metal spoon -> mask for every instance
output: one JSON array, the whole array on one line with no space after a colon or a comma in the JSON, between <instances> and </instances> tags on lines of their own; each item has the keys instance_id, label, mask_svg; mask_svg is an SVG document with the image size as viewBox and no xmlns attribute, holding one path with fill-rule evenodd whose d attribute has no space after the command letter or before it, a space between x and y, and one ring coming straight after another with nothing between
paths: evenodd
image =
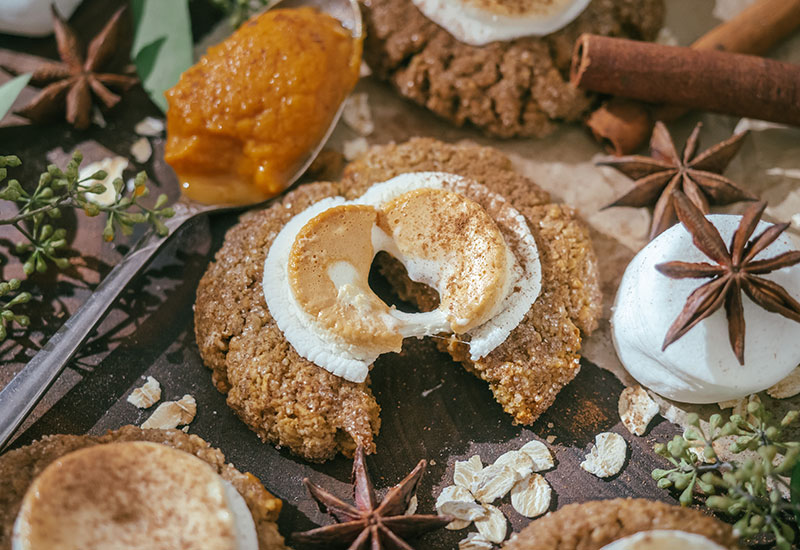
<instances>
[{"instance_id":1,"label":"metal spoon","mask_svg":"<svg viewBox=\"0 0 800 550\"><path fill-rule=\"evenodd\" d=\"M0 393L0 451L5 447L20 425L69 362L91 332L99 323L128 284L150 261L178 229L195 217L206 214L239 210L247 206L207 205L182 197L174 206L175 215L165 222L169 232L165 238L160 238L152 232L144 236L98 286L89 298L64 324ZM296 8L306 6L315 8L336 18L357 38L362 37L362 19L357 0L282 0L269 7ZM327 141L339 119L343 109L343 102L323 137L287 184L292 184L305 172Z\"/></svg>"}]
</instances>

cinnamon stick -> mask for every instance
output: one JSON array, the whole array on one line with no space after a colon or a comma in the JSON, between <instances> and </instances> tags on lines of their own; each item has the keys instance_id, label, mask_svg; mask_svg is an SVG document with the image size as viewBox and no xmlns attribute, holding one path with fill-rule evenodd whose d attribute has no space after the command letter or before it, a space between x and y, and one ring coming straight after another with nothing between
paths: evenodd
<instances>
[{"instance_id":1,"label":"cinnamon stick","mask_svg":"<svg viewBox=\"0 0 800 550\"><path fill-rule=\"evenodd\" d=\"M759 55L764 54L776 44L800 27L800 0L759 0L746 8L734 18L715 27L692 44L692 49L713 49ZM608 151L617 155L629 154L638 149L648 141L654 120L674 120L687 112L687 108L671 106L652 107L632 100L613 98L590 114L585 123L597 139L605 144Z\"/></svg>"},{"instance_id":2,"label":"cinnamon stick","mask_svg":"<svg viewBox=\"0 0 800 550\"><path fill-rule=\"evenodd\" d=\"M691 49L588 34L584 34L577 40L570 79L574 85L588 90L651 103L662 103L800 126L800 66L759 57L713 50L700 51Z\"/></svg>"},{"instance_id":3,"label":"cinnamon stick","mask_svg":"<svg viewBox=\"0 0 800 550\"><path fill-rule=\"evenodd\" d=\"M618 156L629 154L635 151L650 138L654 123L650 110L643 103L621 98L610 98L588 116L585 123L597 141L603 144L607 151Z\"/></svg>"},{"instance_id":4,"label":"cinnamon stick","mask_svg":"<svg viewBox=\"0 0 800 550\"><path fill-rule=\"evenodd\" d=\"M695 49L712 49L744 54L764 55L779 41L786 37L800 27L800 0L761 0L749 6L732 19L717 26L694 42L691 47Z\"/></svg>"}]
</instances>

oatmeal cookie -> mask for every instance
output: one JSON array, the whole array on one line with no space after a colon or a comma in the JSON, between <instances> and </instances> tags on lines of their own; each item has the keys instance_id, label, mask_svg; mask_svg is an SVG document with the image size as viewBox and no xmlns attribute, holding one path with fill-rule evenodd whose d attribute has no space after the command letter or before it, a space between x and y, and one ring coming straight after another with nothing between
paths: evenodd
<instances>
[{"instance_id":1,"label":"oatmeal cookie","mask_svg":"<svg viewBox=\"0 0 800 550\"><path fill-rule=\"evenodd\" d=\"M373 184L410 171L445 171L471 178L508 199L526 218L538 245L542 266L542 291L530 312L504 343L480 361L470 361L467 345L452 338L439 345L490 385L498 401L516 422L530 424L552 403L561 387L573 379L579 368L580 331L592 332L600 313L597 266L586 228L570 207L550 203L548 194L514 171L509 160L496 150L472 145L452 145L419 137L401 145L374 147L360 160L347 166L342 182L303 185L266 210L246 214L231 231L199 285L195 313L195 331L202 358L212 370L217 389L228 393L227 402L242 419L262 437L313 461L327 460L340 451L351 455L357 442L370 452L374 450L373 436L378 432L380 409L369 388L369 380L359 384L339 378L299 356L283 336L267 308L261 288L263 264L271 243L288 219L324 197L339 195L354 199ZM385 256L377 261L402 298L416 301L422 310L436 306L436 299L427 288L409 281L401 265Z\"/></svg>"},{"instance_id":2,"label":"oatmeal cookie","mask_svg":"<svg viewBox=\"0 0 800 550\"><path fill-rule=\"evenodd\" d=\"M674 506L661 502L629 498L571 504L534 521L503 546L503 550L597 550L614 541L642 531L657 530L679 530L701 535L730 550L741 548L731 526L696 510Z\"/></svg>"},{"instance_id":3,"label":"oatmeal cookie","mask_svg":"<svg viewBox=\"0 0 800 550\"><path fill-rule=\"evenodd\" d=\"M253 516L258 536L260 550L282 550L286 548L282 537L278 531L276 523L282 504L280 500L269 493L255 476L249 473L243 473L227 462L221 451L212 447L201 438L176 429L162 430L155 429L145 430L135 426L128 425L100 436L80 435L51 435L24 447L6 453L0 457L0 550L10 550L12 529L26 491L36 476L54 461L71 452L96 445L115 442L144 441L162 444L191 454L206 462L224 479L232 484L244 499Z\"/></svg>"},{"instance_id":4,"label":"oatmeal cookie","mask_svg":"<svg viewBox=\"0 0 800 550\"><path fill-rule=\"evenodd\" d=\"M576 121L585 113L592 101L590 96L569 84L569 66L575 39L584 32L652 41L661 26L664 12L664 0L593 0L582 14L565 28L544 37L527 37L505 42L494 42L484 46L472 46L462 43L422 14L410 0L361 0L367 29L364 57L376 76L387 81L406 97L459 126L469 123L496 137L542 137L555 130L557 120Z\"/></svg>"}]
</instances>

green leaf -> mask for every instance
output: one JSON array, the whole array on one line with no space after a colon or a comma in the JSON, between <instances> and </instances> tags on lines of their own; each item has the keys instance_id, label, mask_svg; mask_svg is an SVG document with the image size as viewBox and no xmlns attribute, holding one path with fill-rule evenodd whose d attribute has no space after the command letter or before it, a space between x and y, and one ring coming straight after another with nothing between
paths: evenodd
<instances>
[{"instance_id":1,"label":"green leaf","mask_svg":"<svg viewBox=\"0 0 800 550\"><path fill-rule=\"evenodd\" d=\"M7 113L16 99L27 84L32 74L24 74L13 79L0 86L0 119L2 119Z\"/></svg>"},{"instance_id":2,"label":"green leaf","mask_svg":"<svg viewBox=\"0 0 800 550\"><path fill-rule=\"evenodd\" d=\"M188 4L188 0L132 0L131 5L134 18L134 39L131 55L144 88L153 102L163 111L167 111L167 104L164 92L176 84L181 74L192 65L192 38Z\"/></svg>"},{"instance_id":3,"label":"green leaf","mask_svg":"<svg viewBox=\"0 0 800 550\"><path fill-rule=\"evenodd\" d=\"M793 467L790 483L790 500L796 521L800 526L800 462Z\"/></svg>"}]
</instances>

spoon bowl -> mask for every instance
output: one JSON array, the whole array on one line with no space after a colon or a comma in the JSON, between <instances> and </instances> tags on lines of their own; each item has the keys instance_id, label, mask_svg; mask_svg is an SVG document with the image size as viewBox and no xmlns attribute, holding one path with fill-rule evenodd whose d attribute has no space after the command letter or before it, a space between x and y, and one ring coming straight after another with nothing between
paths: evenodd
<instances>
[{"instance_id":1,"label":"spoon bowl","mask_svg":"<svg viewBox=\"0 0 800 550\"><path fill-rule=\"evenodd\" d=\"M91 332L99 323L128 284L155 256L164 245L179 229L196 216L221 212L235 211L268 204L274 199L248 205L228 205L206 204L183 197L173 205L176 214L165 222L168 232L163 239L151 232L145 235L102 281L89 298L61 327L26 365L0 392L0 450L6 447L21 424L63 370ZM311 7L335 17L359 40L362 35L362 19L357 0L281 0L267 9ZM322 138L310 151L291 178L286 183L285 188L289 188L303 175L324 146L340 118L344 105L342 101Z\"/></svg>"}]
</instances>

